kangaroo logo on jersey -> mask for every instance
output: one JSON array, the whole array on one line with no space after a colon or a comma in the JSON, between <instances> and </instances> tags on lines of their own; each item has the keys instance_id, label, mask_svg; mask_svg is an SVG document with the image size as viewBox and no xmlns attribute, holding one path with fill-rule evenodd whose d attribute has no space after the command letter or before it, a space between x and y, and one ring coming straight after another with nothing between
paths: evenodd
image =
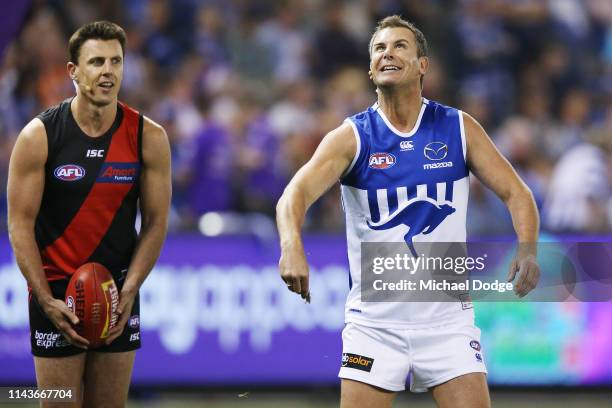
<instances>
[{"instance_id":1,"label":"kangaroo logo on jersey","mask_svg":"<svg viewBox=\"0 0 612 408\"><path fill-rule=\"evenodd\" d=\"M427 198L417 199L409 200L403 208L399 209L387 219L374 223L367 221L369 227L374 230L387 230L402 225L408 226L410 231L403 237L413 256L418 257L412 241L414 237L420 234L428 234L434 231L448 216L456 211L451 205L447 204L438 205L434 200Z\"/></svg>"},{"instance_id":2,"label":"kangaroo logo on jersey","mask_svg":"<svg viewBox=\"0 0 612 408\"><path fill-rule=\"evenodd\" d=\"M445 143L439 142L431 142L426 145L424 149L424 154L427 159L435 161L442 160L447 157L448 151L448 147Z\"/></svg>"},{"instance_id":3,"label":"kangaroo logo on jersey","mask_svg":"<svg viewBox=\"0 0 612 408\"><path fill-rule=\"evenodd\" d=\"M86 173L84 168L80 166L72 164L63 165L58 167L54 170L54 176L58 179L64 181L76 181L82 179Z\"/></svg>"},{"instance_id":4,"label":"kangaroo logo on jersey","mask_svg":"<svg viewBox=\"0 0 612 408\"><path fill-rule=\"evenodd\" d=\"M395 156L391 154L387 153L382 153L374 153L370 155L369 162L369 167L374 169L378 169L382 170L387 169L395 165L397 160Z\"/></svg>"},{"instance_id":5,"label":"kangaroo logo on jersey","mask_svg":"<svg viewBox=\"0 0 612 408\"><path fill-rule=\"evenodd\" d=\"M136 163L104 163L100 171L96 182L101 183L134 183L137 178L139 170L139 163L135 162Z\"/></svg>"},{"instance_id":6,"label":"kangaroo logo on jersey","mask_svg":"<svg viewBox=\"0 0 612 408\"><path fill-rule=\"evenodd\" d=\"M412 141L408 140L405 140L400 142L400 150L403 151L412 151L414 150L414 146Z\"/></svg>"}]
</instances>

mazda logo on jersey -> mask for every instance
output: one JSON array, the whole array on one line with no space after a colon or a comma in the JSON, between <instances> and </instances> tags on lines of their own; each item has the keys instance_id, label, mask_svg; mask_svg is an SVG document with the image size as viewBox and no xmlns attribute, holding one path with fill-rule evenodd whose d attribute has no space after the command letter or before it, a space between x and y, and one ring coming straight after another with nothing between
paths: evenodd
<instances>
[{"instance_id":1,"label":"mazda logo on jersey","mask_svg":"<svg viewBox=\"0 0 612 408\"><path fill-rule=\"evenodd\" d=\"M84 168L80 166L72 164L63 165L58 167L54 170L54 176L58 179L64 181L76 181L82 179L86 173Z\"/></svg>"},{"instance_id":2,"label":"mazda logo on jersey","mask_svg":"<svg viewBox=\"0 0 612 408\"><path fill-rule=\"evenodd\" d=\"M394 155L387 153L382 153L374 153L370 155L369 160L369 167L374 169L378 169L382 170L390 168L396 164L396 158Z\"/></svg>"},{"instance_id":3,"label":"mazda logo on jersey","mask_svg":"<svg viewBox=\"0 0 612 408\"><path fill-rule=\"evenodd\" d=\"M100 171L96 182L101 183L134 183L137 178L139 170L139 163L135 162L133 163L104 163Z\"/></svg>"},{"instance_id":4,"label":"mazda logo on jersey","mask_svg":"<svg viewBox=\"0 0 612 408\"><path fill-rule=\"evenodd\" d=\"M424 154L427 159L435 161L442 160L447 157L448 151L448 147L445 143L439 142L431 142L426 145L424 149Z\"/></svg>"}]
</instances>

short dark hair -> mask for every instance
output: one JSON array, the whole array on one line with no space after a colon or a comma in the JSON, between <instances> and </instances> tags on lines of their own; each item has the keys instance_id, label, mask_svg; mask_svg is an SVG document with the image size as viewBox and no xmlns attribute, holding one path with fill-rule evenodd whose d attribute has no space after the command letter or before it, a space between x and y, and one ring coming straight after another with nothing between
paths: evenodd
<instances>
[{"instance_id":1,"label":"short dark hair","mask_svg":"<svg viewBox=\"0 0 612 408\"><path fill-rule=\"evenodd\" d=\"M411 31L416 39L417 51L417 57L423 57L428 55L428 47L426 39L423 33L412 23L403 19L400 15L393 15L384 18L378 22L375 30L371 37L369 44L369 53L371 55L374 38L380 31L386 28L394 28L398 27L405 28Z\"/></svg>"},{"instance_id":2,"label":"short dark hair","mask_svg":"<svg viewBox=\"0 0 612 408\"><path fill-rule=\"evenodd\" d=\"M118 40L121 46L123 54L125 54L126 36L125 31L118 25L109 21L94 21L86 24L80 27L71 37L69 41L69 49L70 61L77 65L82 45L89 39L110 40Z\"/></svg>"}]
</instances>

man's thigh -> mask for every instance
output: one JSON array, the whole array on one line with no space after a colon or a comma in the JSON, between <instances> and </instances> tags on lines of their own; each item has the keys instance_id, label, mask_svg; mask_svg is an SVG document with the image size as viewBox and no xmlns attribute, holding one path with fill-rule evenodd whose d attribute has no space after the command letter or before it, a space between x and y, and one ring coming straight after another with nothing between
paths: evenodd
<instances>
[{"instance_id":1,"label":"man's thigh","mask_svg":"<svg viewBox=\"0 0 612 408\"><path fill-rule=\"evenodd\" d=\"M396 393L378 388L361 382L346 379L342 379L341 384L341 399L340 408L391 408Z\"/></svg>"},{"instance_id":2,"label":"man's thigh","mask_svg":"<svg viewBox=\"0 0 612 408\"><path fill-rule=\"evenodd\" d=\"M125 352L89 352L87 358L85 369L84 386L84 407L103 407L107 408L122 407L126 405L134 360L135 356L135 351L129 351Z\"/></svg>"},{"instance_id":3,"label":"man's thigh","mask_svg":"<svg viewBox=\"0 0 612 408\"><path fill-rule=\"evenodd\" d=\"M491 404L485 373L470 373L455 378L436 386L431 389L434 400L439 408L490 408Z\"/></svg>"},{"instance_id":4,"label":"man's thigh","mask_svg":"<svg viewBox=\"0 0 612 408\"><path fill-rule=\"evenodd\" d=\"M72 408L80 407L82 399L82 380L85 366L86 356L85 352L71 356L65 357L34 357L37 384L38 388L55 389L72 389L75 402L70 403L48 402L42 402L40 406L57 408L61 407Z\"/></svg>"}]
</instances>

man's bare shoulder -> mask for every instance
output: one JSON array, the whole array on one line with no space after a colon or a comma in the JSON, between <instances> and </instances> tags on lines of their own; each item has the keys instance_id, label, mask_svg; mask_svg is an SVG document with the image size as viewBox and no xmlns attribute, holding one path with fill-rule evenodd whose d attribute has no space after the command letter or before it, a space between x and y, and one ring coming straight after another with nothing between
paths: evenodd
<instances>
[{"instance_id":1,"label":"man's bare shoulder","mask_svg":"<svg viewBox=\"0 0 612 408\"><path fill-rule=\"evenodd\" d=\"M28 122L25 126L20 133L19 137L24 139L31 140L39 142L46 137L46 130L44 125L42 121L37 117Z\"/></svg>"},{"instance_id":2,"label":"man's bare shoulder","mask_svg":"<svg viewBox=\"0 0 612 408\"><path fill-rule=\"evenodd\" d=\"M34 118L23 128L18 137L14 154L21 155L27 155L31 160L44 163L46 160L48 147L46 130L42 121L38 118Z\"/></svg>"},{"instance_id":3,"label":"man's bare shoulder","mask_svg":"<svg viewBox=\"0 0 612 408\"><path fill-rule=\"evenodd\" d=\"M357 145L354 131L352 127L349 123L344 122L341 125L327 133L322 142L322 146L341 152L346 153L352 157L353 156Z\"/></svg>"},{"instance_id":4,"label":"man's bare shoulder","mask_svg":"<svg viewBox=\"0 0 612 408\"><path fill-rule=\"evenodd\" d=\"M169 143L167 134L164 128L160 125L151 119L143 115L143 152L150 150L164 149Z\"/></svg>"},{"instance_id":5,"label":"man's bare shoulder","mask_svg":"<svg viewBox=\"0 0 612 408\"><path fill-rule=\"evenodd\" d=\"M357 148L357 143L351 125L347 123L344 123L327 133L321 142L314 155L312 160L316 162L330 160L335 161L341 158L345 163L339 163L343 168L342 170L347 167L354 158Z\"/></svg>"},{"instance_id":6,"label":"man's bare shoulder","mask_svg":"<svg viewBox=\"0 0 612 408\"><path fill-rule=\"evenodd\" d=\"M343 138L345 139L350 138L354 139L354 133L353 128L349 123L345 122L343 122L343 123L334 129L330 131L327 135L335 138Z\"/></svg>"},{"instance_id":7,"label":"man's bare shoulder","mask_svg":"<svg viewBox=\"0 0 612 408\"><path fill-rule=\"evenodd\" d=\"M338 177L347 169L354 158L357 151L357 142L352 129L351 124L344 123L339 126L328 133L323 139L309 162L311 167L319 168L323 168L331 163L333 170L334 179Z\"/></svg>"},{"instance_id":8,"label":"man's bare shoulder","mask_svg":"<svg viewBox=\"0 0 612 408\"><path fill-rule=\"evenodd\" d=\"M154 164L154 162L160 161L164 163L169 160L170 150L169 142L167 134L164 128L156 122L145 116L143 116L143 130L142 145L143 159L146 164Z\"/></svg>"},{"instance_id":9,"label":"man's bare shoulder","mask_svg":"<svg viewBox=\"0 0 612 408\"><path fill-rule=\"evenodd\" d=\"M163 139L168 137L164 128L156 122L146 116L143 116L143 136L150 138L159 138Z\"/></svg>"}]
</instances>

